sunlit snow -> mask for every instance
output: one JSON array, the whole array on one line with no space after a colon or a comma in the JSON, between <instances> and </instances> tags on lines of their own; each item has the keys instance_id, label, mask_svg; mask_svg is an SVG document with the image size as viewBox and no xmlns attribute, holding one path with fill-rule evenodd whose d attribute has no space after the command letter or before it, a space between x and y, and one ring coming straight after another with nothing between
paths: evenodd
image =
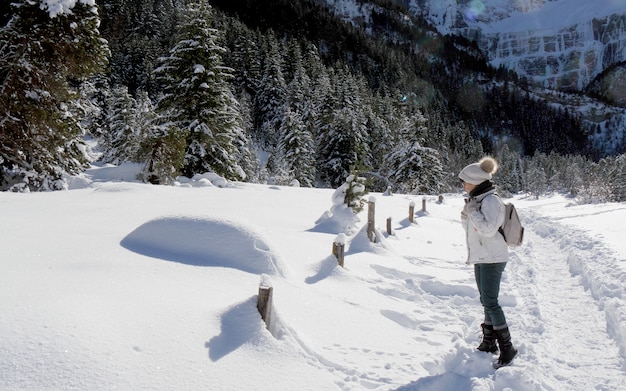
<instances>
[{"instance_id":1,"label":"sunlit snow","mask_svg":"<svg viewBox=\"0 0 626 391\"><path fill-rule=\"evenodd\" d=\"M138 166L96 166L70 181L69 191L24 194L0 193L0 390L9 390L355 390L626 390L626 273L626 204L576 205L574 201L558 195L537 199L519 196L514 199L526 227L525 245L513 250L503 280L501 298L519 355L512 366L495 370L490 366L495 356L477 351L482 313L470 266L465 265L466 249L459 214L464 201L461 193L445 194L441 203L435 195L426 196L426 211L421 211L423 196L368 194L366 198L376 203L376 243L367 239L367 209L354 218L339 211L331 190L234 183L210 174L180 181L174 186L155 186L134 182ZM256 308L259 286L273 286L272 322L267 330ZM345 268L339 267L331 251L335 240L345 243ZM420 205L411 224L408 214L409 204ZM346 226L355 226L351 235L341 232ZM391 218L391 235L386 231L386 219Z\"/></svg>"}]
</instances>

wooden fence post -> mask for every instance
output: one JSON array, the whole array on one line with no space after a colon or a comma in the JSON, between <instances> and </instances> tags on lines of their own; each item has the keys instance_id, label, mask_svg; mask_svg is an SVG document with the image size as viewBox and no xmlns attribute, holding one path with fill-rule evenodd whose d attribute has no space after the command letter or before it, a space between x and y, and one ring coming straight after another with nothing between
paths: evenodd
<instances>
[{"instance_id":1,"label":"wooden fence post","mask_svg":"<svg viewBox=\"0 0 626 391\"><path fill-rule=\"evenodd\" d=\"M375 225L375 198L371 197L368 203L368 218L367 235L371 242L376 242Z\"/></svg>"},{"instance_id":2,"label":"wooden fence post","mask_svg":"<svg viewBox=\"0 0 626 391\"><path fill-rule=\"evenodd\" d=\"M345 241L345 234L341 233L335 239L333 243L332 254L337 258L338 264L339 266L344 267L344 263Z\"/></svg>"},{"instance_id":3,"label":"wooden fence post","mask_svg":"<svg viewBox=\"0 0 626 391\"><path fill-rule=\"evenodd\" d=\"M426 212L426 199L425 196L422 200L422 212Z\"/></svg>"},{"instance_id":4,"label":"wooden fence post","mask_svg":"<svg viewBox=\"0 0 626 391\"><path fill-rule=\"evenodd\" d=\"M389 217L387 219L386 226L387 232L390 236L392 234L392 230L391 223L392 219L393 218Z\"/></svg>"},{"instance_id":5,"label":"wooden fence post","mask_svg":"<svg viewBox=\"0 0 626 391\"><path fill-rule=\"evenodd\" d=\"M438 198L438 202L439 204L443 203L443 199L444 199L443 195L439 195Z\"/></svg>"},{"instance_id":6,"label":"wooden fence post","mask_svg":"<svg viewBox=\"0 0 626 391\"><path fill-rule=\"evenodd\" d=\"M412 200L409 205L409 222L413 223L414 221L415 208L415 204Z\"/></svg>"},{"instance_id":7,"label":"wooden fence post","mask_svg":"<svg viewBox=\"0 0 626 391\"><path fill-rule=\"evenodd\" d=\"M272 302L273 288L267 279L267 275L263 275L261 284L259 286L259 290L257 304L257 308L262 318L265 323L267 329L270 329L271 314L272 308Z\"/></svg>"}]
</instances>

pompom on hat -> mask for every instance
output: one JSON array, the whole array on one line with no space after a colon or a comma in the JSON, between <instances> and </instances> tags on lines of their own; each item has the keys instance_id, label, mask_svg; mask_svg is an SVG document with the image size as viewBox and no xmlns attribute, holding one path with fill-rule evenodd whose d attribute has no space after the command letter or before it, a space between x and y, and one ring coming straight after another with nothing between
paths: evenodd
<instances>
[{"instance_id":1,"label":"pompom on hat","mask_svg":"<svg viewBox=\"0 0 626 391\"><path fill-rule=\"evenodd\" d=\"M483 183L484 181L491 180L493 176L498 170L498 162L493 158L488 156L481 159L479 162L468 165L459 173L458 177L465 182L476 185Z\"/></svg>"}]
</instances>

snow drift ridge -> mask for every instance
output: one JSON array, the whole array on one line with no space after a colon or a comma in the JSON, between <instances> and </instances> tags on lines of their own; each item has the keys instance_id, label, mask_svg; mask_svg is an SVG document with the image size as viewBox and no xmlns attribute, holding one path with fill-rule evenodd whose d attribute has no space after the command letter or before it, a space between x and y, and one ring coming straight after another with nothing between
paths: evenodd
<instances>
[{"instance_id":1,"label":"snow drift ridge","mask_svg":"<svg viewBox=\"0 0 626 391\"><path fill-rule=\"evenodd\" d=\"M147 256L195 266L228 267L255 274L264 274L284 276L286 270L282 262L264 238L252 229L237 223L209 218L172 216L154 219L140 226L124 238L120 244L128 250Z\"/></svg>"}]
</instances>

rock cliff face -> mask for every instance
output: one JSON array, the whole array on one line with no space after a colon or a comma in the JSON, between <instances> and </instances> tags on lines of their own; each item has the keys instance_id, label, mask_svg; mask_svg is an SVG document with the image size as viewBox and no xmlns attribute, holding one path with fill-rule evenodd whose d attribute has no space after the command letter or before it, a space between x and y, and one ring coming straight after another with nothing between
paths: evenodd
<instances>
[{"instance_id":1,"label":"rock cliff face","mask_svg":"<svg viewBox=\"0 0 626 391\"><path fill-rule=\"evenodd\" d=\"M492 65L511 69L542 87L571 91L584 89L595 77L613 65L626 61L626 2L607 0L461 0L411 0L411 11L423 16L437 26L440 32L459 34L476 41L487 54Z\"/></svg>"},{"instance_id":2,"label":"rock cliff face","mask_svg":"<svg viewBox=\"0 0 626 391\"><path fill-rule=\"evenodd\" d=\"M626 60L626 14L609 16L579 23L571 26L546 30L534 30L515 32L482 33L478 31L471 32L468 28L463 34L476 40L487 53L492 64L508 68L546 88L562 90L582 90L598 75L611 66Z\"/></svg>"}]
</instances>

